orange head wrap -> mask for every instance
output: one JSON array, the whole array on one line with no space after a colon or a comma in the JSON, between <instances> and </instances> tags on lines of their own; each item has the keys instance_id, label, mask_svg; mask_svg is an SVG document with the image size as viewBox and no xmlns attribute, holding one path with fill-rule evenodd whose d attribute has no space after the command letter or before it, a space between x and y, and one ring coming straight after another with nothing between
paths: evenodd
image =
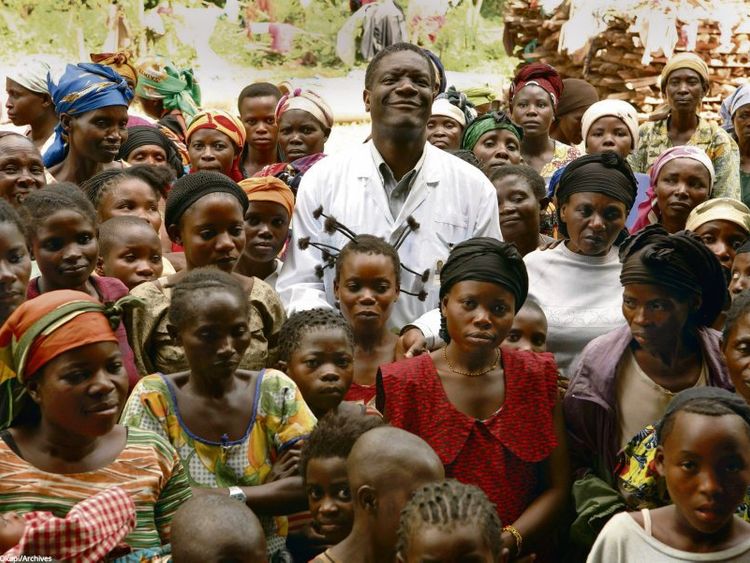
<instances>
[{"instance_id":1,"label":"orange head wrap","mask_svg":"<svg viewBox=\"0 0 750 563\"><path fill-rule=\"evenodd\" d=\"M121 51L114 53L91 53L90 56L92 62L108 66L127 80L130 80L136 87L138 80L138 75L136 67L131 63L132 55L129 51Z\"/></svg>"},{"instance_id":2,"label":"orange head wrap","mask_svg":"<svg viewBox=\"0 0 750 563\"><path fill-rule=\"evenodd\" d=\"M273 176L264 176L245 179L238 183L248 197L249 202L258 201L263 201L277 203L283 206L291 219L294 208L294 194L287 184L281 180Z\"/></svg>"}]
</instances>

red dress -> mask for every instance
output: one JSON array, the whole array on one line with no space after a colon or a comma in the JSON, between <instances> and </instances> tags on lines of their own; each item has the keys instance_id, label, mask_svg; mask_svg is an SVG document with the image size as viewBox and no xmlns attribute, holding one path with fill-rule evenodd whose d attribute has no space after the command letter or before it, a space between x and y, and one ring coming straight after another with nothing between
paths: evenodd
<instances>
[{"instance_id":1,"label":"red dress","mask_svg":"<svg viewBox=\"0 0 750 563\"><path fill-rule=\"evenodd\" d=\"M366 405L370 403L376 394L376 385L363 385L352 382L350 387L344 398L345 401L360 402Z\"/></svg>"},{"instance_id":2,"label":"red dress","mask_svg":"<svg viewBox=\"0 0 750 563\"><path fill-rule=\"evenodd\" d=\"M377 378L377 408L392 425L416 434L430 444L445 466L446 476L480 487L495 505L502 524L512 524L539 494L540 476L537 464L548 458L557 444L553 421L553 410L557 396L557 368L551 353L537 354L501 349L505 381L505 401L500 410L486 420L477 420L459 412L449 400L429 354L381 366Z\"/></svg>"}]
</instances>

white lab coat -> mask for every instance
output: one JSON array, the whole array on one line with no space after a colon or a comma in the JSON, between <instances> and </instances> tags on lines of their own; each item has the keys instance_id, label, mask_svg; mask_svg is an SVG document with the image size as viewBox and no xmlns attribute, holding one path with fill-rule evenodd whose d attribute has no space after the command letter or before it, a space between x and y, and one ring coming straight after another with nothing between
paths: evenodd
<instances>
[{"instance_id":1,"label":"white lab coat","mask_svg":"<svg viewBox=\"0 0 750 563\"><path fill-rule=\"evenodd\" d=\"M398 329L438 306L439 276L435 273L446 259L451 248L462 241L479 235L501 239L495 188L479 169L426 142L423 165L397 218L393 220L384 187L371 152L370 141L346 153L331 156L316 163L305 175L300 184L294 213L292 242L276 286L288 314L316 307L332 307L335 302L333 292L333 270L326 269L323 281L316 276L315 267L322 264L320 252L315 249L300 250L297 243L303 236L341 249L349 239L338 233L330 235L323 231L323 218L316 220L312 212L321 205L325 214L332 216L358 234L370 234L381 237L393 244L410 215L420 224L420 228L409 235L399 252L402 263L418 273L430 269L429 279L423 287L429 294L425 302L402 293L393 309L389 326ZM416 276L401 269L401 288L417 293L423 286Z\"/></svg>"}]
</instances>

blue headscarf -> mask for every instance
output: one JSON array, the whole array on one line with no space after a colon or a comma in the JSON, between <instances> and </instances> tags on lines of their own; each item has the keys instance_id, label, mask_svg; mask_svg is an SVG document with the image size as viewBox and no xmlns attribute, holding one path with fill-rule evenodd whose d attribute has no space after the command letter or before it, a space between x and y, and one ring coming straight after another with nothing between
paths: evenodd
<instances>
[{"instance_id":1,"label":"blue headscarf","mask_svg":"<svg viewBox=\"0 0 750 563\"><path fill-rule=\"evenodd\" d=\"M133 93L122 76L107 66L90 63L80 63L76 65L69 64L62 75L56 80L49 73L47 79L51 97L58 117L62 114L77 115L103 107L114 106L126 106L133 97ZM60 122L55 129L55 140L43 156L44 164L48 168L64 161L68 148L68 143Z\"/></svg>"}]
</instances>

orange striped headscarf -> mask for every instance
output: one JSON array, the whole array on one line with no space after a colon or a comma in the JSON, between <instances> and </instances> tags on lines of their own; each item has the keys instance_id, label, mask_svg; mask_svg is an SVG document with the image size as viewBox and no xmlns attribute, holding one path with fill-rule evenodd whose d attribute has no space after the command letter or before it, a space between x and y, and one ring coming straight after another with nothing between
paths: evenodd
<instances>
[{"instance_id":1,"label":"orange striped headscarf","mask_svg":"<svg viewBox=\"0 0 750 563\"><path fill-rule=\"evenodd\" d=\"M228 136L234 145L236 150L236 156L232 163L232 167L229 175L234 181L238 182L243 179L243 175L240 169L240 162L246 139L246 131L244 126L240 119L224 110L205 110L196 114L190 122L186 134L186 143L189 147L191 135L201 129L214 129Z\"/></svg>"},{"instance_id":2,"label":"orange striped headscarf","mask_svg":"<svg viewBox=\"0 0 750 563\"><path fill-rule=\"evenodd\" d=\"M295 200L294 194L289 186L281 180L273 176L263 176L244 179L238 183L248 197L249 202L256 201L272 202L282 205L287 212L290 219L293 213Z\"/></svg>"}]
</instances>

